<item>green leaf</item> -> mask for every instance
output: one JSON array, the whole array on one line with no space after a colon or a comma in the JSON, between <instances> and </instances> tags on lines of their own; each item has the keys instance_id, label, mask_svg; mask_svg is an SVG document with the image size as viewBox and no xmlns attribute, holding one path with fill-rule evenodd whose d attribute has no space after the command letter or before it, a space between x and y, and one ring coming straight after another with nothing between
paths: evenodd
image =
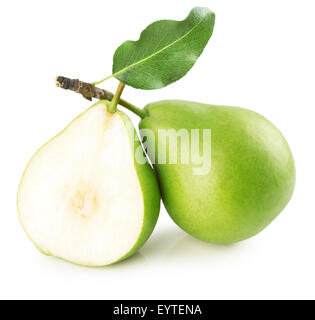
<instances>
[{"instance_id":1,"label":"green leaf","mask_svg":"<svg viewBox=\"0 0 315 320\"><path fill-rule=\"evenodd\" d=\"M135 88L148 90L161 88L182 78L193 66L205 47L211 36L213 31L215 16L208 8L196 7L190 13L186 19L182 21L164 20L155 22L148 26L142 33L138 41L126 41L115 51L113 62L113 76L124 83Z\"/></svg>"}]
</instances>

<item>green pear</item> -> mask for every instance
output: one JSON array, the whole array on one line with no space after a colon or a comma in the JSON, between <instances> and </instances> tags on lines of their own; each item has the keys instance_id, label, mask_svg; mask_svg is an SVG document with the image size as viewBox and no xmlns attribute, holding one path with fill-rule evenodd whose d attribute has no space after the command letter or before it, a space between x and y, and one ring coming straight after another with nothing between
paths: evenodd
<instances>
[{"instance_id":1,"label":"green pear","mask_svg":"<svg viewBox=\"0 0 315 320\"><path fill-rule=\"evenodd\" d=\"M257 113L241 108L209 105L184 101L170 101L154 102L146 106L142 112L138 112L142 119L139 125L149 156L154 164L159 181L162 198L168 213L178 226L191 235L205 241L215 243L233 243L252 237L261 231L272 222L285 207L291 198L295 184L295 167L293 158L287 142L278 129L266 119ZM165 131L174 129L178 132L188 132L190 141L194 129L200 129L199 141L201 149L189 150L178 143L176 151L174 143L165 135ZM191 158L202 155L202 150L211 144L211 154L207 152L203 160L207 165L202 169L200 163L193 162ZM205 130L211 130L211 139L205 139L201 133ZM173 156L177 157L178 163L172 162L167 159L166 163L159 161ZM189 160L188 164L180 162L186 155ZM152 131L155 139L148 139L147 134ZM159 134L164 131L164 135Z\"/></svg>"},{"instance_id":2,"label":"green pear","mask_svg":"<svg viewBox=\"0 0 315 320\"><path fill-rule=\"evenodd\" d=\"M159 214L160 198L159 189L152 169L148 163L142 164L135 160L135 150L140 147L139 139L134 139L135 131L129 118L121 111L111 113L107 111L108 102L102 100L72 121L64 130L38 150L27 165L19 186L17 205L21 223L27 235L42 252L77 264L89 266L104 266L125 259L137 251L147 240L154 228Z\"/></svg>"}]
</instances>

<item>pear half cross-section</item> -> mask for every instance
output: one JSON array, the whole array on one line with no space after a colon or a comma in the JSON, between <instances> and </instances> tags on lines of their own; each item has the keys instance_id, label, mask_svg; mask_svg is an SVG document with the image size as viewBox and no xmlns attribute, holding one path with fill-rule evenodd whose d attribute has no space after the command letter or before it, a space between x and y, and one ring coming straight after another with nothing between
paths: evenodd
<instances>
[{"instance_id":1,"label":"pear half cross-section","mask_svg":"<svg viewBox=\"0 0 315 320\"><path fill-rule=\"evenodd\" d=\"M18 210L20 220L27 235L43 253L55 256L77 264L91 266L103 266L122 260L137 251L145 242L153 230L159 214L160 198L158 186L152 169L148 163L140 164L135 159L135 150L141 146L131 122L123 112L119 111L113 114L107 111L107 101L100 101L74 120L59 134L38 150L29 163L23 175L18 192Z\"/></svg>"}]
</instances>

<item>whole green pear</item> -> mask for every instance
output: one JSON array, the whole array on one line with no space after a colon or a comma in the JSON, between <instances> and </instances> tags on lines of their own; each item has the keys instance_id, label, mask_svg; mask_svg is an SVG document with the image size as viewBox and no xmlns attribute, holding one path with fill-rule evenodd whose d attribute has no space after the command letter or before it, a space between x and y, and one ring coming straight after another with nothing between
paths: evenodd
<instances>
[{"instance_id":1,"label":"whole green pear","mask_svg":"<svg viewBox=\"0 0 315 320\"><path fill-rule=\"evenodd\" d=\"M205 241L215 243L234 243L252 237L261 231L272 222L285 207L291 198L295 185L295 166L293 157L287 142L278 129L264 117L252 111L242 108L210 105L184 101L170 100L151 103L144 108L145 112L139 125L141 134L144 138L144 144L155 167L159 182L163 201L168 212L177 225L192 236ZM189 132L189 138L192 139L192 130L201 129L199 137L200 150L182 150L181 144L177 143L177 163L159 163L159 158L169 158L174 146L170 145L170 139L162 139L158 132L173 129L177 132L183 129ZM211 143L211 167L208 173L197 173L198 165L192 162L193 152L202 152L203 145ZM202 134L203 129L211 129L211 141L205 140ZM189 163L180 163L182 155L189 151ZM155 137L154 141L145 138L146 131L152 131Z\"/></svg>"}]
</instances>

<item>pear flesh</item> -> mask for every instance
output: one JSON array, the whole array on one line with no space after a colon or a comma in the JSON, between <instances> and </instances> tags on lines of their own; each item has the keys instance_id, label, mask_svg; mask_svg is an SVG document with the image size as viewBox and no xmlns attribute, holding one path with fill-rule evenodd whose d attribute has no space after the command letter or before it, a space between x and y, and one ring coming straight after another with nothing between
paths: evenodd
<instances>
[{"instance_id":1,"label":"pear flesh","mask_svg":"<svg viewBox=\"0 0 315 320\"><path fill-rule=\"evenodd\" d=\"M135 160L132 144L134 129L126 115L119 111L113 114L107 111L107 103L102 101L89 109L77 118L64 130L40 149L29 162L21 181L18 194L18 208L20 220L28 236L43 253L55 256L77 264L91 266L101 266L113 263L126 258L142 246L153 230L159 213L159 190L152 169L148 164L139 165Z\"/></svg>"},{"instance_id":2,"label":"pear flesh","mask_svg":"<svg viewBox=\"0 0 315 320\"><path fill-rule=\"evenodd\" d=\"M166 100L149 104L145 108L146 115L139 124L141 135L149 130L153 132L155 139L145 139L146 147L150 158L156 169L163 201L170 216L184 231L197 238L211 243L231 243L247 239L257 234L273 221L285 207L291 198L295 185L295 166L293 157L287 142L278 129L264 117L252 111L242 108L210 105L186 101L174 100ZM184 128L191 136L192 130L200 129L200 153L204 145L210 144L211 150L211 160L211 169L203 174L195 174L198 164L191 162L181 164L181 155L193 150L182 150L181 143L177 145L177 164L170 163L169 158L170 154L173 149L169 140L160 138L160 132L164 130L183 131ZM204 129L211 130L211 141L204 140L202 133ZM160 163L161 149L165 153L166 163ZM193 154L188 154L188 158L192 159Z\"/></svg>"}]
</instances>

